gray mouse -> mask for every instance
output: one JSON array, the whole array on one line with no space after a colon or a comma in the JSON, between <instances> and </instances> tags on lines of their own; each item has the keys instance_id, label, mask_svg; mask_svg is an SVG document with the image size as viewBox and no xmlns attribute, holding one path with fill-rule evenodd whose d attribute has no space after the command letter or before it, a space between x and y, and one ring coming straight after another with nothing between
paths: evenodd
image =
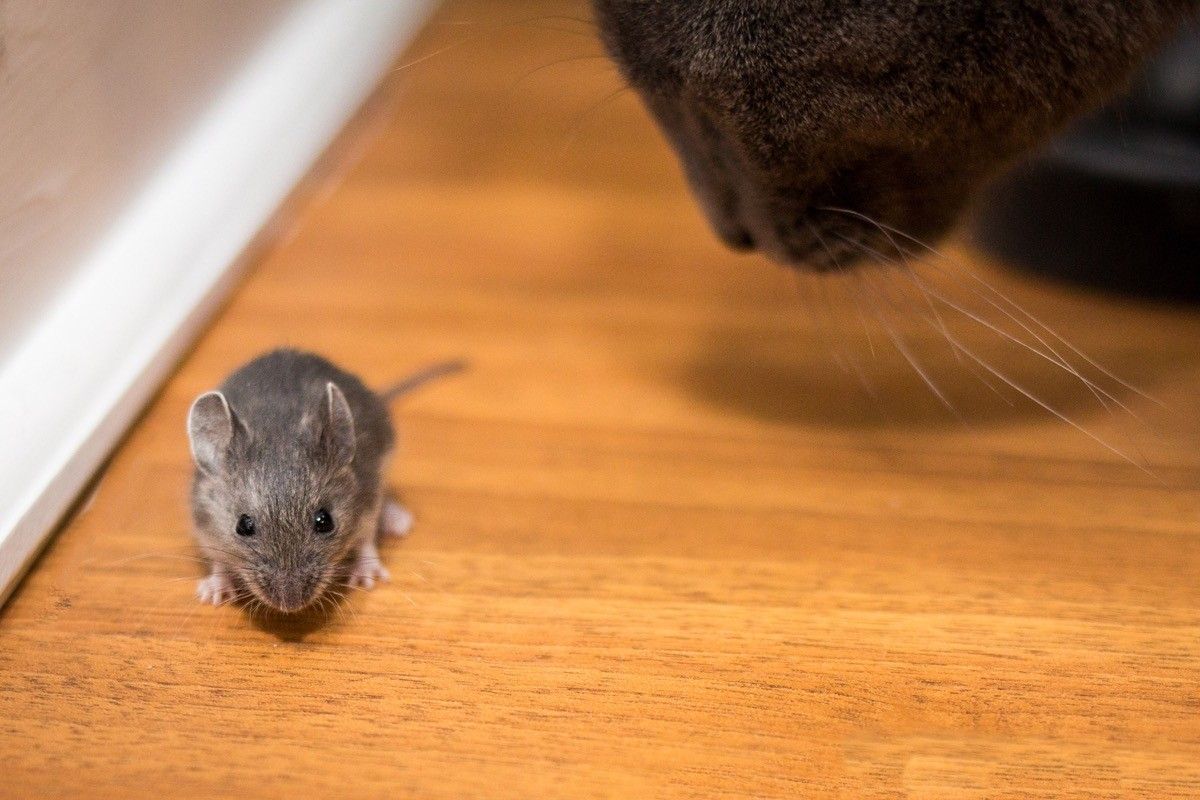
<instances>
[{"instance_id":1,"label":"gray mouse","mask_svg":"<svg viewBox=\"0 0 1200 800\"><path fill-rule=\"evenodd\" d=\"M448 362L420 371L378 394L353 375L317 355L282 348L259 356L234 372L218 390L205 393L192 402L187 428L195 469L191 494L195 538L212 571L196 588L199 601L216 605L235 599L255 599L281 612L296 612L317 602L338 581L366 590L389 577L376 549L378 535L404 536L412 525L412 514L385 494L382 476L395 441L387 403L433 378L460 370L462 362Z\"/></svg>"}]
</instances>

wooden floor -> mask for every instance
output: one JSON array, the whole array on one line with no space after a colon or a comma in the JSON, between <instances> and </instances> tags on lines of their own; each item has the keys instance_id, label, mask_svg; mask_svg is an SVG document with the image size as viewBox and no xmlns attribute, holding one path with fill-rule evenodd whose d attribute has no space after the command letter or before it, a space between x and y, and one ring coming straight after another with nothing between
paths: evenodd
<instances>
[{"instance_id":1,"label":"wooden floor","mask_svg":"<svg viewBox=\"0 0 1200 800\"><path fill-rule=\"evenodd\" d=\"M406 58L430 57L394 74L395 105L337 188L309 202L292 236L265 256L127 439L0 617L0 797L643 797L1196 798L1200 792L1200 310L1135 304L1021 278L961 247L916 266L943 299L925 301L896 269L823 282L724 251L711 238L681 183L673 157L606 61L599 52L578 4L475 2L449 5ZM186 503L189 464L183 421L191 399L251 355L281 344L315 348L379 384L436 359L465 356L472 369L397 404L403 447L390 479L418 517L411 539L383 550L394 582L351 598L333 617L252 618L239 608L198 606ZM1157 403L1108 378L969 275L978 275ZM1094 390L1055 364L1049 346L1096 382ZM1036 394L1070 423L1026 399L995 373ZM956 410L947 410L902 352L909 354ZM995 371L948 345L941 326Z\"/></svg>"}]
</instances>

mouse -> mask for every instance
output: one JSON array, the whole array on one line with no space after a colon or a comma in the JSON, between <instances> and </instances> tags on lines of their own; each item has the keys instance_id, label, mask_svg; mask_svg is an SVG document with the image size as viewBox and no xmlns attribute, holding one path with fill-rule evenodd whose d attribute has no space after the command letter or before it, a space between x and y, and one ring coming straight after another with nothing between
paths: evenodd
<instances>
[{"instance_id":1,"label":"mouse","mask_svg":"<svg viewBox=\"0 0 1200 800\"><path fill-rule=\"evenodd\" d=\"M377 552L380 537L408 535L414 515L384 490L384 474L397 440L388 409L392 401L435 378L463 370L463 361L442 362L421 370L378 392L317 353L281 348L259 356L234 371L217 389L199 395L189 407L187 429L194 470L191 492L193 535L211 571L196 587L198 601L216 606L239 599L290 614L314 606L338 584L368 590L390 577Z\"/></svg>"}]
</instances>

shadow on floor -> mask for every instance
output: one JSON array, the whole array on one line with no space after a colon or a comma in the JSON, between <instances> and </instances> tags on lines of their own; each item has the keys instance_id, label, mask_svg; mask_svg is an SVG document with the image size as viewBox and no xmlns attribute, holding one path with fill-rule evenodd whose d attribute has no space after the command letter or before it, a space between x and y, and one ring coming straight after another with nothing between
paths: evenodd
<instances>
[{"instance_id":1,"label":"shadow on floor","mask_svg":"<svg viewBox=\"0 0 1200 800\"><path fill-rule=\"evenodd\" d=\"M1023 391L1072 420L1103 420L1129 414L1120 407L1154 407L1146 398L1173 375L1200 365L1200 338L1178 330L1197 327L1195 317L1179 309L1068 294L1048 286L1051 306L1039 301L1038 315L1070 344L1027 319L960 290L955 301L989 324L1025 342L1019 346L992 328L942 305L936 318L925 299L917 296L870 298L876 312L883 306L886 324L863 312L865 300L834 290L827 308L812 309L811 325L802 320L809 308L797 303L794 320L778 316L731 326L726 317L702 334L691 360L659 365L706 403L765 421L803 426L829 426L843 429L997 427L1055 415ZM1177 328L1170 336L1147 335L1146 327ZM1094 385L1090 385L1055 361L1064 361Z\"/></svg>"},{"instance_id":2,"label":"shadow on floor","mask_svg":"<svg viewBox=\"0 0 1200 800\"><path fill-rule=\"evenodd\" d=\"M252 613L247 609L243 609L254 627L285 642L294 643L302 642L310 635L338 621L347 601L346 598L330 596L334 603L316 607L311 607L294 614L286 614L268 609L257 608Z\"/></svg>"}]
</instances>

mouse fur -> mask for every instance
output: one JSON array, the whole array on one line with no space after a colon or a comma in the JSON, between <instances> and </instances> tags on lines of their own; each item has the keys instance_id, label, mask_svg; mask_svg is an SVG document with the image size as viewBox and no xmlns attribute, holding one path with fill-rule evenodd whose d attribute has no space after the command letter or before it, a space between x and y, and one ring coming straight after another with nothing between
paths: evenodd
<instances>
[{"instance_id":1,"label":"mouse fur","mask_svg":"<svg viewBox=\"0 0 1200 800\"><path fill-rule=\"evenodd\" d=\"M281 612L295 612L315 603L341 579L365 589L388 577L375 547L378 533L404 534L412 520L406 509L384 498L382 473L396 440L385 401L357 378L319 355L282 348L256 358L233 373L218 390L198 396L189 412L188 431L195 467L191 498L195 537L213 571L198 585L198 599L216 605L232 599L254 599ZM332 519L332 530L320 533L315 518L322 511ZM242 516L252 519L252 533L238 532Z\"/></svg>"}]
</instances>

